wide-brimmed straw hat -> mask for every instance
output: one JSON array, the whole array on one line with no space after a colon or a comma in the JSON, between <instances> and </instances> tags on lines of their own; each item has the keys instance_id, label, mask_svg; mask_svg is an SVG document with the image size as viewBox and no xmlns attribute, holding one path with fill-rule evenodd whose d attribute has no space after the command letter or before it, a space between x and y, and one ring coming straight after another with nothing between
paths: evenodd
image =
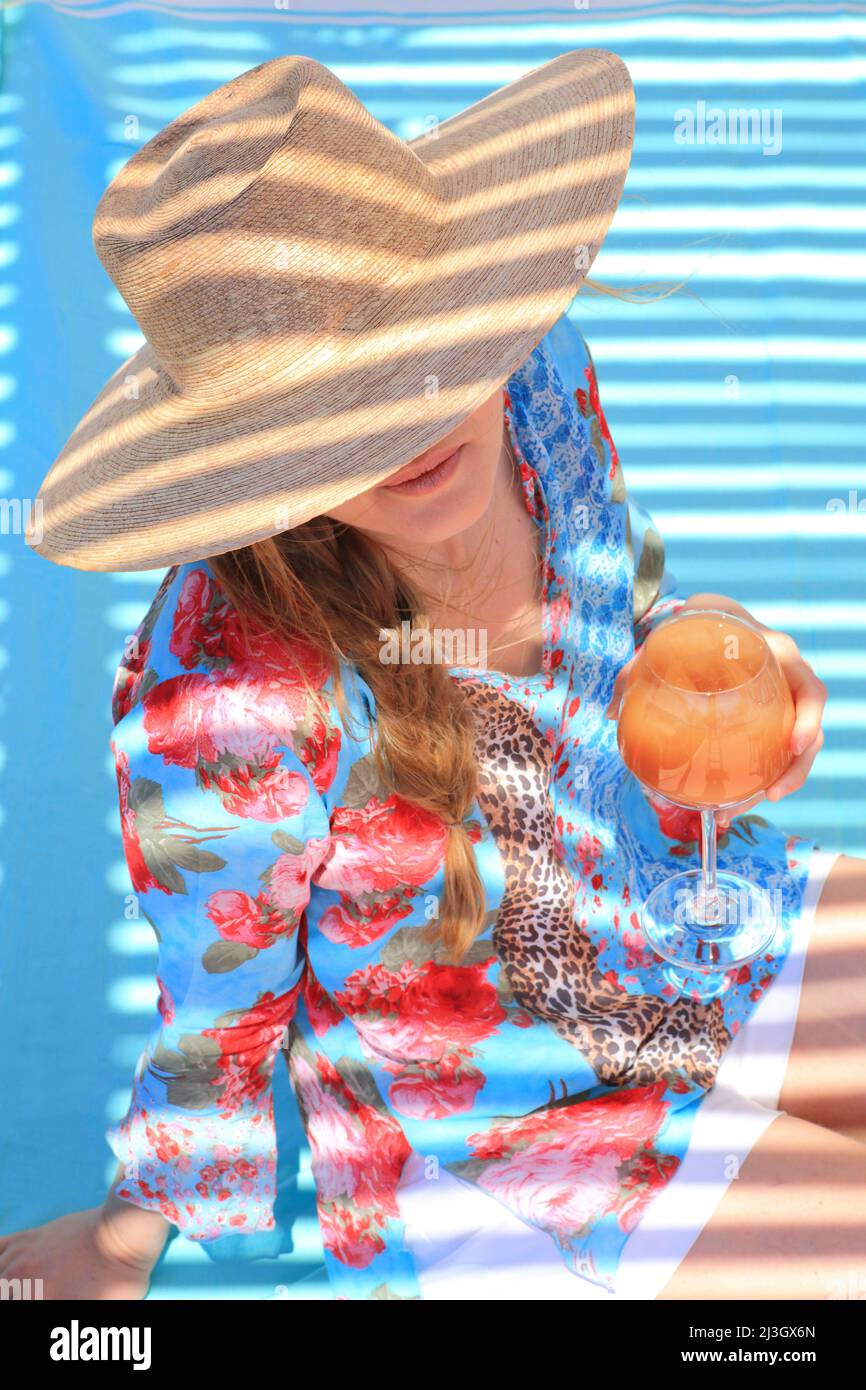
<instances>
[{"instance_id":1,"label":"wide-brimmed straw hat","mask_svg":"<svg viewBox=\"0 0 866 1390\"><path fill-rule=\"evenodd\" d=\"M233 550L322 514L383 481L444 437L506 381L568 307L596 254L618 203L630 158L634 124L633 89L624 63L613 53L595 49L567 52L529 72L418 137L405 142L379 122L328 68L303 55L262 62L211 93L170 123L130 158L101 196L92 224L95 249L147 340L118 367L81 419L42 483L27 543L51 561L85 570L146 570Z\"/></svg>"}]
</instances>

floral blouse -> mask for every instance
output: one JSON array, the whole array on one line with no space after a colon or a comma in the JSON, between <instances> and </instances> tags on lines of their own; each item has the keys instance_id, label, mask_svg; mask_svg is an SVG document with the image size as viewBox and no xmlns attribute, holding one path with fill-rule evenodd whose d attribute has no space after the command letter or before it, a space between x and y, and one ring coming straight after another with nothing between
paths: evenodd
<instances>
[{"instance_id":1,"label":"floral blouse","mask_svg":"<svg viewBox=\"0 0 866 1390\"><path fill-rule=\"evenodd\" d=\"M136 1069L129 1112L105 1134L126 1172L118 1194L162 1214L190 1239L207 1242L274 1229L276 1149L271 1082L277 1053L285 1055L311 1150L326 1261L335 1297L419 1298L420 1292L396 1194L407 1156L420 1152L432 1181L443 1166L548 1235L573 1275L613 1289L622 1248L687 1151L692 1123L726 1048L775 977L789 946L813 847L753 815L739 816L719 841L719 860L779 893L783 911L773 953L730 975L724 992L710 1003L675 996L639 927L638 905L655 884L698 856L698 817L647 795L618 758L614 723L604 718L615 676L654 623L678 606L660 542L646 513L628 500L585 340L565 316L508 380L504 406L527 507L544 533L544 670L531 679L451 667L472 701L480 782L470 828L487 898L486 928L459 965L449 964L427 930L441 896L447 827L379 785L373 755L376 703L357 671L345 671L350 721L340 721L329 674L311 650L258 629L247 642L206 560L184 563L167 571L116 675L113 737L125 853L138 904L158 937L158 1016Z\"/></svg>"}]
</instances>

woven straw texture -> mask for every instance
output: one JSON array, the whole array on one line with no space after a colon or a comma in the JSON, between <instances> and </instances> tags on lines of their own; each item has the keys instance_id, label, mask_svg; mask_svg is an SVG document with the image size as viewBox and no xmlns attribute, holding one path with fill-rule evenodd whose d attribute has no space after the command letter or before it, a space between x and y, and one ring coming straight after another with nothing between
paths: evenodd
<instances>
[{"instance_id":1,"label":"woven straw texture","mask_svg":"<svg viewBox=\"0 0 866 1390\"><path fill-rule=\"evenodd\" d=\"M634 108L631 81L622 60L604 50L579 50L559 55L412 141L403 141L381 124L328 68L302 55L274 59L245 72L188 109L137 151L102 194L93 222L94 248L148 340L110 378L78 424L43 482L41 539L27 542L50 561L87 570L153 569L231 550L297 525L382 482L451 431L507 379L567 308L598 251L620 198L633 142Z\"/></svg>"}]
</instances>

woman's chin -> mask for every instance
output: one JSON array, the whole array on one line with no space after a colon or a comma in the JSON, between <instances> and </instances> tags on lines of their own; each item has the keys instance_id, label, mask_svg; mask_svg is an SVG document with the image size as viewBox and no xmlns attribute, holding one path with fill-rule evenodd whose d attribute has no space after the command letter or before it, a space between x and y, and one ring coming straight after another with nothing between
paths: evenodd
<instances>
[{"instance_id":1,"label":"woman's chin","mask_svg":"<svg viewBox=\"0 0 866 1390\"><path fill-rule=\"evenodd\" d=\"M381 534L386 531L394 543L420 543L434 544L446 542L461 534L480 520L489 504L490 498L468 499L462 496L457 498L429 497L400 498L398 503L389 499L386 517L382 515L379 529Z\"/></svg>"}]
</instances>

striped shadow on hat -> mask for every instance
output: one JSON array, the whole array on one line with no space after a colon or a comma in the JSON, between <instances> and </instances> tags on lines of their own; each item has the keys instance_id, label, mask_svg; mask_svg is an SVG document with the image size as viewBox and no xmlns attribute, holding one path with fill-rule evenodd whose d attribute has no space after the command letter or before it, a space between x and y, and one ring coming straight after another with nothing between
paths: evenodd
<instances>
[{"instance_id":1,"label":"striped shadow on hat","mask_svg":"<svg viewBox=\"0 0 866 1390\"><path fill-rule=\"evenodd\" d=\"M96 251L147 340L117 368L75 428L40 488L41 535L26 537L33 550L57 563L87 570L151 569L232 550L291 528L382 482L455 428L511 375L567 308L596 255L617 206L629 162L634 130L633 88L622 60L601 49L562 53L450 118L428 135L405 142L381 124L328 68L303 55L262 62L211 93L170 123L131 157L101 196L92 225Z\"/></svg>"}]
</instances>

